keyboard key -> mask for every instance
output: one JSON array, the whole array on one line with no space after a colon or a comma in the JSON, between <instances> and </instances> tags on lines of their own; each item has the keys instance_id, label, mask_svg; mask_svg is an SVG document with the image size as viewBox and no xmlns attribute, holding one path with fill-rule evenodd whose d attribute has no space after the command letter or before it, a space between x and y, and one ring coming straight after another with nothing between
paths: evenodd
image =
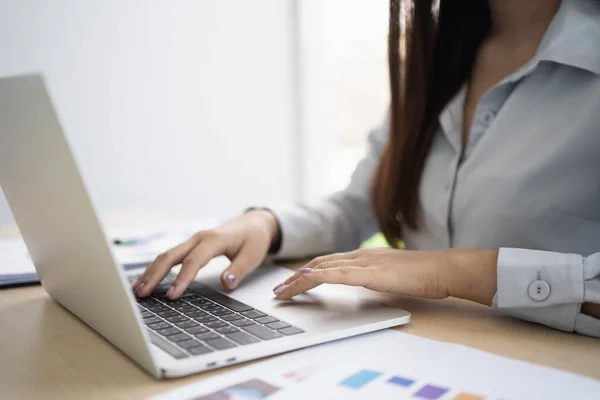
<instances>
[{"instance_id":1,"label":"keyboard key","mask_svg":"<svg viewBox=\"0 0 600 400\"><path fill-rule=\"evenodd\" d=\"M219 306L214 303L210 302L205 302L201 304L193 304L195 305L201 309L206 310L212 309ZM196 301L195 303L197 303Z\"/></svg>"},{"instance_id":2,"label":"keyboard key","mask_svg":"<svg viewBox=\"0 0 600 400\"><path fill-rule=\"evenodd\" d=\"M198 322L203 323L207 323L219 320L217 318L209 315L206 315L202 316L193 318Z\"/></svg>"},{"instance_id":3,"label":"keyboard key","mask_svg":"<svg viewBox=\"0 0 600 400\"><path fill-rule=\"evenodd\" d=\"M229 333L231 334L226 334L227 337L232 340L241 345L245 345L260 342L259 340L245 332L237 331L239 332Z\"/></svg>"},{"instance_id":4,"label":"keyboard key","mask_svg":"<svg viewBox=\"0 0 600 400\"><path fill-rule=\"evenodd\" d=\"M179 333L175 334L167 336L167 339L173 342L178 342L190 339L190 336L187 335L182 333Z\"/></svg>"},{"instance_id":5,"label":"keyboard key","mask_svg":"<svg viewBox=\"0 0 600 400\"><path fill-rule=\"evenodd\" d=\"M172 326L166 322L158 322L156 323L148 324L147 326L151 329L155 330L164 329Z\"/></svg>"},{"instance_id":6,"label":"keyboard key","mask_svg":"<svg viewBox=\"0 0 600 400\"><path fill-rule=\"evenodd\" d=\"M185 349L196 347L202 345L201 343L196 340L192 339L187 339L189 340L185 340L177 342L177 345Z\"/></svg>"},{"instance_id":7,"label":"keyboard key","mask_svg":"<svg viewBox=\"0 0 600 400\"><path fill-rule=\"evenodd\" d=\"M183 329L185 328L189 328L197 326L199 326L200 325L196 322L192 320L188 320L180 322L173 324L176 326Z\"/></svg>"},{"instance_id":8,"label":"keyboard key","mask_svg":"<svg viewBox=\"0 0 600 400\"><path fill-rule=\"evenodd\" d=\"M278 332L282 334L288 336L297 334L305 332L304 331L298 328L294 327L289 327L287 328L286 328L278 330Z\"/></svg>"},{"instance_id":9,"label":"keyboard key","mask_svg":"<svg viewBox=\"0 0 600 400\"><path fill-rule=\"evenodd\" d=\"M211 314L216 311L218 312L218 311L223 309L223 307L215 306L217 307L210 307L201 309L206 312Z\"/></svg>"},{"instance_id":10,"label":"keyboard key","mask_svg":"<svg viewBox=\"0 0 600 400\"><path fill-rule=\"evenodd\" d=\"M190 348L187 349L187 351L194 355L200 355L209 353L214 351L207 347L202 345L199 346Z\"/></svg>"},{"instance_id":11,"label":"keyboard key","mask_svg":"<svg viewBox=\"0 0 600 400\"><path fill-rule=\"evenodd\" d=\"M183 313L187 316L192 318L210 315L205 312L197 309L195 309L195 310Z\"/></svg>"},{"instance_id":12,"label":"keyboard key","mask_svg":"<svg viewBox=\"0 0 600 400\"><path fill-rule=\"evenodd\" d=\"M199 325L191 327L185 328L184 329L185 331L190 334L195 334L207 332L209 331L208 329L200 325Z\"/></svg>"},{"instance_id":13,"label":"keyboard key","mask_svg":"<svg viewBox=\"0 0 600 400\"><path fill-rule=\"evenodd\" d=\"M163 329L162 329L155 331L159 334L163 336L167 336L175 334L180 333L180 332L177 328L171 327Z\"/></svg>"},{"instance_id":14,"label":"keyboard key","mask_svg":"<svg viewBox=\"0 0 600 400\"><path fill-rule=\"evenodd\" d=\"M175 308L179 306L183 306L188 304L184 301L179 299L175 300L171 300L165 299L163 302L170 307Z\"/></svg>"},{"instance_id":15,"label":"keyboard key","mask_svg":"<svg viewBox=\"0 0 600 400\"><path fill-rule=\"evenodd\" d=\"M220 316L220 318L226 321L231 321L238 320L243 318L241 315L232 313L226 315Z\"/></svg>"},{"instance_id":16,"label":"keyboard key","mask_svg":"<svg viewBox=\"0 0 600 400\"><path fill-rule=\"evenodd\" d=\"M180 314L178 314L173 316L165 318L168 322L174 323L178 323L180 322L189 320L190 319Z\"/></svg>"},{"instance_id":17,"label":"keyboard key","mask_svg":"<svg viewBox=\"0 0 600 400\"><path fill-rule=\"evenodd\" d=\"M210 340L206 340L205 343L214 348L218 350L222 350L230 348L236 347L236 345L228 340L219 337L219 338L212 339Z\"/></svg>"},{"instance_id":18,"label":"keyboard key","mask_svg":"<svg viewBox=\"0 0 600 400\"><path fill-rule=\"evenodd\" d=\"M205 299L198 296L198 299L194 300L189 299L188 301L192 304L198 306L210 304L212 304L211 302Z\"/></svg>"},{"instance_id":19,"label":"keyboard key","mask_svg":"<svg viewBox=\"0 0 600 400\"><path fill-rule=\"evenodd\" d=\"M144 318L150 317L154 315L154 314L148 311L141 311L141 317Z\"/></svg>"},{"instance_id":20,"label":"keyboard key","mask_svg":"<svg viewBox=\"0 0 600 400\"><path fill-rule=\"evenodd\" d=\"M208 311L213 315L218 316L220 316L218 317L230 314L232 314L231 310L224 308L218 308L220 309Z\"/></svg>"},{"instance_id":21,"label":"keyboard key","mask_svg":"<svg viewBox=\"0 0 600 400\"><path fill-rule=\"evenodd\" d=\"M207 340L217 338L221 337L220 336L213 332L204 332L206 333L201 333L194 335L197 339L202 340Z\"/></svg>"},{"instance_id":22,"label":"keyboard key","mask_svg":"<svg viewBox=\"0 0 600 400\"><path fill-rule=\"evenodd\" d=\"M238 327L242 327L244 326L253 324L254 323L250 320L243 318L245 319L242 319L231 321L231 324Z\"/></svg>"},{"instance_id":23,"label":"keyboard key","mask_svg":"<svg viewBox=\"0 0 600 400\"><path fill-rule=\"evenodd\" d=\"M189 312L197 310L198 309L190 304L186 304L184 305L173 307L177 311L185 313L185 312Z\"/></svg>"},{"instance_id":24,"label":"keyboard key","mask_svg":"<svg viewBox=\"0 0 600 400\"><path fill-rule=\"evenodd\" d=\"M164 318L171 317L177 315L179 315L179 313L174 310L170 309L156 313L158 315Z\"/></svg>"},{"instance_id":25,"label":"keyboard key","mask_svg":"<svg viewBox=\"0 0 600 400\"><path fill-rule=\"evenodd\" d=\"M169 310L169 308L163 305L159 304L150 304L145 307L155 313L159 313L160 312Z\"/></svg>"},{"instance_id":26,"label":"keyboard key","mask_svg":"<svg viewBox=\"0 0 600 400\"><path fill-rule=\"evenodd\" d=\"M240 331L239 330L239 329L229 325L226 326L218 328L216 328L215 331L221 334L227 334Z\"/></svg>"},{"instance_id":27,"label":"keyboard key","mask_svg":"<svg viewBox=\"0 0 600 400\"><path fill-rule=\"evenodd\" d=\"M149 316L151 317L144 318L143 321L146 324L150 324L160 322L162 321L162 319L158 317L154 316Z\"/></svg>"},{"instance_id":28,"label":"keyboard key","mask_svg":"<svg viewBox=\"0 0 600 400\"><path fill-rule=\"evenodd\" d=\"M201 304L205 307L222 307L221 305L212 301L205 299L206 300L204 304Z\"/></svg>"},{"instance_id":29,"label":"keyboard key","mask_svg":"<svg viewBox=\"0 0 600 400\"><path fill-rule=\"evenodd\" d=\"M254 324L252 325L243 326L242 329L252 334L263 340L268 340L277 338L282 336L282 335L261 325Z\"/></svg>"},{"instance_id":30,"label":"keyboard key","mask_svg":"<svg viewBox=\"0 0 600 400\"><path fill-rule=\"evenodd\" d=\"M257 310L251 310L249 311L240 313L243 315L249 318L253 319L261 317L266 316L266 314L261 312Z\"/></svg>"},{"instance_id":31,"label":"keyboard key","mask_svg":"<svg viewBox=\"0 0 600 400\"><path fill-rule=\"evenodd\" d=\"M204 323L205 326L209 328L214 329L226 326L228 326L228 324L226 322L218 320L214 321L213 321L206 323Z\"/></svg>"},{"instance_id":32,"label":"keyboard key","mask_svg":"<svg viewBox=\"0 0 600 400\"><path fill-rule=\"evenodd\" d=\"M234 311L239 312L252 310L252 307L249 306L213 290L197 282L192 282L190 288L197 293L217 303Z\"/></svg>"},{"instance_id":33,"label":"keyboard key","mask_svg":"<svg viewBox=\"0 0 600 400\"><path fill-rule=\"evenodd\" d=\"M270 316L266 316L264 317L257 318L256 317L255 322L263 324L266 324L276 322L279 320L275 318Z\"/></svg>"},{"instance_id":34,"label":"keyboard key","mask_svg":"<svg viewBox=\"0 0 600 400\"><path fill-rule=\"evenodd\" d=\"M180 294L180 299L185 299L183 300L188 301L192 298L197 297L197 296L194 292L187 290L181 296Z\"/></svg>"},{"instance_id":35,"label":"keyboard key","mask_svg":"<svg viewBox=\"0 0 600 400\"><path fill-rule=\"evenodd\" d=\"M266 324L267 327L274 330L279 330L285 328L290 327L290 325L286 323L279 321L278 322L274 322L272 323Z\"/></svg>"}]
</instances>

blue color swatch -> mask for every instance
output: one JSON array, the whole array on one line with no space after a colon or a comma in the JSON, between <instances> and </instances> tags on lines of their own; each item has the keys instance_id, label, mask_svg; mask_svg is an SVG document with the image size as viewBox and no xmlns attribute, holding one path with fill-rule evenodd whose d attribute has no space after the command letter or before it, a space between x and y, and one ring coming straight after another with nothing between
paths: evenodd
<instances>
[{"instance_id":1,"label":"blue color swatch","mask_svg":"<svg viewBox=\"0 0 600 400\"><path fill-rule=\"evenodd\" d=\"M408 387L412 385L415 381L413 380L397 376L395 376L391 378L386 382L393 384L405 387Z\"/></svg>"},{"instance_id":2,"label":"blue color swatch","mask_svg":"<svg viewBox=\"0 0 600 400\"><path fill-rule=\"evenodd\" d=\"M340 382L340 385L354 389L359 389L383 374L380 372L368 370L364 370L352 375Z\"/></svg>"}]
</instances>

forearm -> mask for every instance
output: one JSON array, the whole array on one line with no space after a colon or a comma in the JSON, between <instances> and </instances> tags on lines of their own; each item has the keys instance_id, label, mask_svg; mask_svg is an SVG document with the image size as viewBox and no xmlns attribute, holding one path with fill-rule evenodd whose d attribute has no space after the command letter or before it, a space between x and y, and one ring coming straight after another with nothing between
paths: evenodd
<instances>
[{"instance_id":1,"label":"forearm","mask_svg":"<svg viewBox=\"0 0 600 400\"><path fill-rule=\"evenodd\" d=\"M449 283L448 295L476 302L490 306L497 290L497 269L498 251L462 249L454 249L449 275L447 279ZM583 303L581 310L582 313L595 318L600 319L600 304L590 303Z\"/></svg>"}]
</instances>

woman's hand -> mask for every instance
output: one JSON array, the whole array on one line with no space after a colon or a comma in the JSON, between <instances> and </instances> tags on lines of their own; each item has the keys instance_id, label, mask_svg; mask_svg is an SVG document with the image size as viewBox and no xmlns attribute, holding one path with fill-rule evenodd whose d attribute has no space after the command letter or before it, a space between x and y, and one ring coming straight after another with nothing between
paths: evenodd
<instances>
[{"instance_id":1,"label":"woman's hand","mask_svg":"<svg viewBox=\"0 0 600 400\"><path fill-rule=\"evenodd\" d=\"M497 251L460 249L433 251L408 251L392 249L370 248L355 251L316 258L283 283L274 288L274 292L279 299L289 299L298 294L304 292L324 283L360 286L377 291L410 296L440 299L452 296L465 298L489 305L496 291L496 271Z\"/></svg>"},{"instance_id":2,"label":"woman's hand","mask_svg":"<svg viewBox=\"0 0 600 400\"><path fill-rule=\"evenodd\" d=\"M174 282L167 292L167 298L174 299L181 295L195 277L200 268L204 266L213 258L220 255L225 255L232 261L230 266L221 274L221 281L226 288L232 289L238 285L245 275L260 265L267 253L271 244L279 235L279 228L277 220L271 212L262 210L256 210L247 213L213 230L201 231L185 242L161 254L157 258L136 281L133 285L133 289L138 297L143 297L149 295L175 265L182 264L181 269Z\"/></svg>"}]
</instances>

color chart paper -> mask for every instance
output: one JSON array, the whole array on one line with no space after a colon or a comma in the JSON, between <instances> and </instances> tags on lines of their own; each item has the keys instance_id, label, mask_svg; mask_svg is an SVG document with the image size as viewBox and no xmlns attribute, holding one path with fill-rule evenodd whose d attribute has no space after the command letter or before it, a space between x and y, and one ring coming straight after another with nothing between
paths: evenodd
<instances>
[{"instance_id":1,"label":"color chart paper","mask_svg":"<svg viewBox=\"0 0 600 400\"><path fill-rule=\"evenodd\" d=\"M600 382L589 378L553 369L490 354L463 346L435 341L390 330L386 330L301 350L262 362L154 397L153 400L186 399L190 400L303 399L348 399L475 400L530 400L575 399L596 398L600 392Z\"/></svg>"}]
</instances>

